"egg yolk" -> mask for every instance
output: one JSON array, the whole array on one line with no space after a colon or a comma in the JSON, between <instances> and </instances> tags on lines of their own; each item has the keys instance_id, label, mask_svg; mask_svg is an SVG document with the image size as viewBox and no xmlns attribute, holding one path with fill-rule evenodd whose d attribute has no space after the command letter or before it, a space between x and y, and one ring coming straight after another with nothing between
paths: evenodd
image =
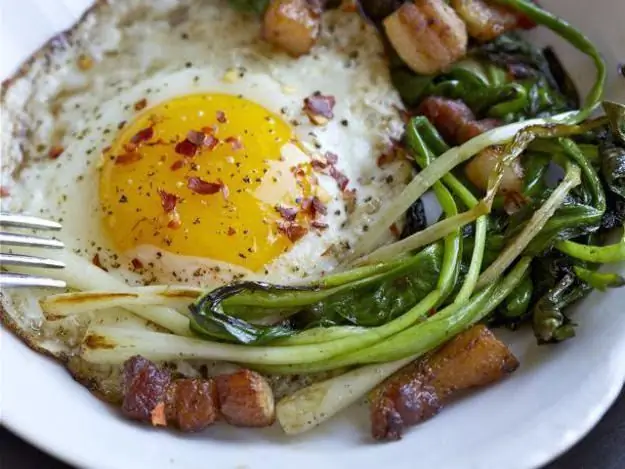
<instances>
[{"instance_id":1,"label":"egg yolk","mask_svg":"<svg viewBox=\"0 0 625 469\"><path fill-rule=\"evenodd\" d=\"M141 111L132 122L120 123L120 130L112 146L106 149L100 177L100 197L106 229L116 246L124 252L141 245L150 245L175 254L202 257L237 265L256 271L286 251L308 231L310 211L302 210L302 202L319 196L319 189L308 158L295 138L291 127L278 116L242 97L218 94L199 94L176 98Z\"/></svg>"}]
</instances>

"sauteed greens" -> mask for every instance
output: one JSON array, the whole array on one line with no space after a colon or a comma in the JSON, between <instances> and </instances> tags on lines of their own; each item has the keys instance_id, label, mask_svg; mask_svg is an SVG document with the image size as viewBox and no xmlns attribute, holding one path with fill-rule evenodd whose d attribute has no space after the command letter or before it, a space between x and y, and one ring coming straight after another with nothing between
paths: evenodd
<instances>
[{"instance_id":1,"label":"sauteed greens","mask_svg":"<svg viewBox=\"0 0 625 469\"><path fill-rule=\"evenodd\" d=\"M622 226L625 216L625 154L623 106L604 102L605 117L587 118L599 103L605 78L605 66L593 44L571 25L524 0L497 0L561 35L595 62L597 79L580 108L577 93L552 52L538 50L512 32L470 47L466 58L436 76L420 76L406 67L397 56L390 67L410 117L400 151L415 164L415 178L354 247L335 273L304 285L288 286L248 281L227 285L202 295L190 305L191 329L201 339L214 341L213 347L223 347L226 359L281 373L302 373L405 358L429 350L475 322L485 320L514 328L530 322L540 343L561 341L574 335L574 324L567 315L567 307L593 290L622 286L622 277L598 272L599 264L624 260L625 242L607 246L611 230ZM480 119L496 119L496 126L461 144L442 131L438 121L418 114L433 96L439 105L468 106L469 124ZM431 189L442 209L442 219L426 228L420 196ZM398 6L390 2L361 2L362 9L376 24ZM406 220L400 241L380 246L390 226L403 216ZM251 10L263 7L257 2L232 2ZM116 350L87 350L90 355L114 354Z\"/></svg>"},{"instance_id":2,"label":"sauteed greens","mask_svg":"<svg viewBox=\"0 0 625 469\"><path fill-rule=\"evenodd\" d=\"M596 288L602 289L623 285L619 275L597 273L593 263L617 262L623 258L621 246L593 247L594 243L605 241L609 228L603 227L609 200L614 207L621 197L618 187L600 178L600 169L619 147L605 117L575 125L535 126L517 135L502 153L503 160L513 153L535 165L526 174L523 196L526 204L511 216L493 205L497 174L492 175L492 186L483 199L478 202L475 189L462 182L462 174L448 173L432 186L446 218L429 228L440 231L442 240L419 250L418 243L405 244L424 232L417 232L398 243L409 247L396 251L383 246L391 260L369 255L376 263L367 268L360 267L331 276L305 287L287 287L249 282L217 289L204 296L191 306L196 330L209 337L241 343L258 343L281 337L295 337L302 331L342 326L380 327L414 307L438 286L439 296L435 308L443 309L469 301L476 287L492 285L519 256L530 256L533 260L517 286L497 309L490 320L515 327L530 319L540 342L560 341L573 335L573 326L561 310ZM406 148L417 164L424 168L448 147L428 121L416 116L407 128ZM459 220L459 206L469 213L477 207L486 207L490 213L481 215L477 211L448 230L445 219ZM567 169L561 182L549 181L547 167L551 163ZM579 135L589 142L589 130L597 144L578 144L574 141ZM252 323L279 317L277 324L260 326ZM385 341L384 348L394 349L397 336ZM315 370L333 368L332 361L315 366ZM324 334L314 332L320 342ZM471 229L460 230L461 222ZM622 220L622 213L610 216ZM593 161L586 157L587 152L593 155Z\"/></svg>"}]
</instances>

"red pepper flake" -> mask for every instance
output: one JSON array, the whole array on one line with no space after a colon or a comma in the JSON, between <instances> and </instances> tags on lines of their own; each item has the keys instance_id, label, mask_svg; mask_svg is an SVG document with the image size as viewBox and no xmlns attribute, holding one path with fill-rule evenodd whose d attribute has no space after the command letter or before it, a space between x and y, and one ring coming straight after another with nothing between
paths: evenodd
<instances>
[{"instance_id":1,"label":"red pepper flake","mask_svg":"<svg viewBox=\"0 0 625 469\"><path fill-rule=\"evenodd\" d=\"M378 167L382 168L387 165L395 161L399 158L403 156L402 146L400 142L396 140L392 139L390 143L387 147L383 154L378 157L377 162Z\"/></svg>"},{"instance_id":2,"label":"red pepper flake","mask_svg":"<svg viewBox=\"0 0 625 469\"><path fill-rule=\"evenodd\" d=\"M329 226L328 224L317 220L314 220L311 224L312 227L316 229L321 231L326 230Z\"/></svg>"},{"instance_id":3,"label":"red pepper flake","mask_svg":"<svg viewBox=\"0 0 625 469\"><path fill-rule=\"evenodd\" d=\"M395 156L394 152L387 152L389 151L382 153L377 159L376 163L379 168L383 168L395 160Z\"/></svg>"},{"instance_id":4,"label":"red pepper flake","mask_svg":"<svg viewBox=\"0 0 625 469\"><path fill-rule=\"evenodd\" d=\"M134 152L136 151L138 147L136 144L132 143L125 143L123 146L124 150L127 152Z\"/></svg>"},{"instance_id":5,"label":"red pepper flake","mask_svg":"<svg viewBox=\"0 0 625 469\"><path fill-rule=\"evenodd\" d=\"M228 236L232 236L236 234L236 229L232 227L229 227L227 233Z\"/></svg>"},{"instance_id":6,"label":"red pepper flake","mask_svg":"<svg viewBox=\"0 0 625 469\"><path fill-rule=\"evenodd\" d=\"M315 216L320 215L318 214L325 215L328 213L328 209L324 203L317 196L313 196L312 201L312 207L315 211Z\"/></svg>"},{"instance_id":7,"label":"red pepper flake","mask_svg":"<svg viewBox=\"0 0 625 469\"><path fill-rule=\"evenodd\" d=\"M306 175L305 170L302 164L299 164L291 167L290 170L294 176L298 179L303 179Z\"/></svg>"},{"instance_id":8,"label":"red pepper flake","mask_svg":"<svg viewBox=\"0 0 625 469\"><path fill-rule=\"evenodd\" d=\"M334 153L330 152L326 152L325 155L324 155L329 165L334 165L338 163L338 155L337 155Z\"/></svg>"},{"instance_id":9,"label":"red pepper flake","mask_svg":"<svg viewBox=\"0 0 625 469\"><path fill-rule=\"evenodd\" d=\"M174 212L170 214L170 219L167 226L171 229L177 229L181 227L182 223L179 214L176 212Z\"/></svg>"},{"instance_id":10,"label":"red pepper flake","mask_svg":"<svg viewBox=\"0 0 625 469\"><path fill-rule=\"evenodd\" d=\"M340 190L343 191L345 190L349 182L349 179L340 171L334 166L330 166L330 175L336 182Z\"/></svg>"},{"instance_id":11,"label":"red pepper flake","mask_svg":"<svg viewBox=\"0 0 625 469\"><path fill-rule=\"evenodd\" d=\"M427 315L431 317L432 316L436 314L437 313L437 309L435 308L431 308L430 310L429 308Z\"/></svg>"},{"instance_id":12,"label":"red pepper flake","mask_svg":"<svg viewBox=\"0 0 625 469\"><path fill-rule=\"evenodd\" d=\"M287 236L288 239L293 243L297 241L307 234L308 230L304 227L300 225L295 222L282 220L277 221L278 230Z\"/></svg>"},{"instance_id":13,"label":"red pepper flake","mask_svg":"<svg viewBox=\"0 0 625 469\"><path fill-rule=\"evenodd\" d=\"M325 173L329 163L328 162L326 158L321 156L315 156L311 161L311 165L314 171Z\"/></svg>"},{"instance_id":14,"label":"red pepper flake","mask_svg":"<svg viewBox=\"0 0 625 469\"><path fill-rule=\"evenodd\" d=\"M101 263L100 258L98 253L97 253L93 256L92 260L92 264L101 269L107 272L108 272L108 268L107 270Z\"/></svg>"},{"instance_id":15,"label":"red pepper flake","mask_svg":"<svg viewBox=\"0 0 625 469\"><path fill-rule=\"evenodd\" d=\"M219 141L217 138L212 135L205 135L205 140L204 138L203 146L209 150L212 150L218 145Z\"/></svg>"},{"instance_id":16,"label":"red pepper flake","mask_svg":"<svg viewBox=\"0 0 625 469\"><path fill-rule=\"evenodd\" d=\"M204 143L206 137L205 133L200 131L191 130L187 133L186 140L187 140L197 146L202 146Z\"/></svg>"},{"instance_id":17,"label":"red pepper flake","mask_svg":"<svg viewBox=\"0 0 625 469\"><path fill-rule=\"evenodd\" d=\"M352 189L348 190L344 190L342 194L343 199L345 203L346 213L350 214L354 212L356 204L356 189Z\"/></svg>"},{"instance_id":18,"label":"red pepper flake","mask_svg":"<svg viewBox=\"0 0 625 469\"><path fill-rule=\"evenodd\" d=\"M175 194L169 193L162 189L160 189L157 191L161 199L161 204L163 209L166 213L170 213L174 211L178 202L178 198Z\"/></svg>"},{"instance_id":19,"label":"red pepper flake","mask_svg":"<svg viewBox=\"0 0 625 469\"><path fill-rule=\"evenodd\" d=\"M147 99L145 98L142 99L134 103L134 107L135 111L140 111L144 109L147 105Z\"/></svg>"},{"instance_id":20,"label":"red pepper flake","mask_svg":"<svg viewBox=\"0 0 625 469\"><path fill-rule=\"evenodd\" d=\"M223 182L212 183L214 182L208 182L198 177L190 177L187 182L187 187L192 191L198 194L205 195L209 195L214 194L221 191L223 186Z\"/></svg>"},{"instance_id":21,"label":"red pepper flake","mask_svg":"<svg viewBox=\"0 0 625 469\"><path fill-rule=\"evenodd\" d=\"M301 203L302 210L309 214L312 218L316 218L319 215L323 215L327 214L327 208L323 202L316 196L303 199Z\"/></svg>"},{"instance_id":22,"label":"red pepper flake","mask_svg":"<svg viewBox=\"0 0 625 469\"><path fill-rule=\"evenodd\" d=\"M198 146L189 140L186 139L176 144L175 148L175 152L182 155L186 157L194 157L198 149Z\"/></svg>"},{"instance_id":23,"label":"red pepper flake","mask_svg":"<svg viewBox=\"0 0 625 469\"><path fill-rule=\"evenodd\" d=\"M10 196L10 192L7 188L0 186L0 198L6 197Z\"/></svg>"},{"instance_id":24,"label":"red pepper flake","mask_svg":"<svg viewBox=\"0 0 625 469\"><path fill-rule=\"evenodd\" d=\"M144 266L142 262L137 258L133 258L131 261L132 268L135 270L139 270L144 268Z\"/></svg>"},{"instance_id":25,"label":"red pepper flake","mask_svg":"<svg viewBox=\"0 0 625 469\"><path fill-rule=\"evenodd\" d=\"M193 156L201 147L205 147L211 150L215 148L219 141L218 139L209 133L205 133L204 129L201 131L192 130L188 132L185 140L179 143L176 147L176 151L185 155L186 156Z\"/></svg>"},{"instance_id":26,"label":"red pepper flake","mask_svg":"<svg viewBox=\"0 0 625 469\"><path fill-rule=\"evenodd\" d=\"M143 129L138 132L131 138L130 142L135 145L137 145L143 142L148 141L154 136L154 130L152 127L148 127L144 129Z\"/></svg>"},{"instance_id":27,"label":"red pepper flake","mask_svg":"<svg viewBox=\"0 0 625 469\"><path fill-rule=\"evenodd\" d=\"M116 165L125 165L133 163L138 161L142 158L140 153L136 152L127 152L116 157L115 162Z\"/></svg>"},{"instance_id":28,"label":"red pepper flake","mask_svg":"<svg viewBox=\"0 0 625 469\"><path fill-rule=\"evenodd\" d=\"M233 150L238 150L244 147L239 137L236 137L232 136L225 139L225 142L230 144Z\"/></svg>"},{"instance_id":29,"label":"red pepper flake","mask_svg":"<svg viewBox=\"0 0 625 469\"><path fill-rule=\"evenodd\" d=\"M180 169L185 165L185 161L181 159L176 161L170 166L170 170L175 171L179 170Z\"/></svg>"},{"instance_id":30,"label":"red pepper flake","mask_svg":"<svg viewBox=\"0 0 625 469\"><path fill-rule=\"evenodd\" d=\"M49 158L54 160L56 159L63 153L64 149L62 146L59 146L55 145L50 148L48 152L48 156Z\"/></svg>"},{"instance_id":31,"label":"red pepper flake","mask_svg":"<svg viewBox=\"0 0 625 469\"><path fill-rule=\"evenodd\" d=\"M205 126L207 127L202 127L201 130L204 133L210 135L217 131L216 126Z\"/></svg>"},{"instance_id":32,"label":"red pepper flake","mask_svg":"<svg viewBox=\"0 0 625 469\"><path fill-rule=\"evenodd\" d=\"M276 209L281 216L284 220L291 221L295 220L298 210L297 208L293 207L277 206Z\"/></svg>"},{"instance_id":33,"label":"red pepper flake","mask_svg":"<svg viewBox=\"0 0 625 469\"><path fill-rule=\"evenodd\" d=\"M225 123L227 122L227 118L225 113L222 111L217 111L216 116L218 122L221 123Z\"/></svg>"},{"instance_id":34,"label":"red pepper flake","mask_svg":"<svg viewBox=\"0 0 625 469\"><path fill-rule=\"evenodd\" d=\"M319 92L316 92L312 95L304 99L304 103L303 110L314 125L326 125L334 116L333 111L336 101L334 97L323 95Z\"/></svg>"}]
</instances>

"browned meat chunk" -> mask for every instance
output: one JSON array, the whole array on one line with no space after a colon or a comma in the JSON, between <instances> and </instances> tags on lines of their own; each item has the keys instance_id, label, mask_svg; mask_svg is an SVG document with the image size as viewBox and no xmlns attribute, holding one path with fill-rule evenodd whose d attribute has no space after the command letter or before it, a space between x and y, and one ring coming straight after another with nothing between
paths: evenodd
<instances>
[{"instance_id":1,"label":"browned meat chunk","mask_svg":"<svg viewBox=\"0 0 625 469\"><path fill-rule=\"evenodd\" d=\"M308 53L315 43L319 35L320 29L320 11L319 2L312 2L305 0L271 0L264 17L263 28L263 37L269 42L295 57Z\"/></svg>"},{"instance_id":2,"label":"browned meat chunk","mask_svg":"<svg viewBox=\"0 0 625 469\"><path fill-rule=\"evenodd\" d=\"M466 54L468 37L465 24L458 16L455 11L442 0L416 0L405 3L398 9L384 20L384 27L389 40L400 57L415 72L428 75L437 73L448 68L455 62Z\"/></svg>"},{"instance_id":3,"label":"browned meat chunk","mask_svg":"<svg viewBox=\"0 0 625 469\"><path fill-rule=\"evenodd\" d=\"M215 382L211 379L178 379L171 383L167 391L166 402L166 417L167 421L172 423L184 432L196 432L202 430L216 421L219 415L219 409Z\"/></svg>"},{"instance_id":4,"label":"browned meat chunk","mask_svg":"<svg viewBox=\"0 0 625 469\"><path fill-rule=\"evenodd\" d=\"M460 334L433 353L405 367L376 388L370 393L370 410L373 438L380 440L395 440L400 438L405 427L419 423L432 417L441 409L443 405L462 391L471 388L486 385L500 380L518 367L518 362L507 347L494 336L491 331L484 326L478 325Z\"/></svg>"},{"instance_id":5,"label":"browned meat chunk","mask_svg":"<svg viewBox=\"0 0 625 469\"><path fill-rule=\"evenodd\" d=\"M459 143L458 140L459 135L463 133L463 129L468 126L473 125L476 119L472 111L463 101L434 96L431 96L424 99L417 109L417 113L426 117L436 128L444 139L451 144Z\"/></svg>"},{"instance_id":6,"label":"browned meat chunk","mask_svg":"<svg viewBox=\"0 0 625 469\"><path fill-rule=\"evenodd\" d=\"M465 22L469 35L479 41L486 42L494 39L505 32L519 28L527 29L533 27L533 23L524 15L514 10L487 0L452 0L451 5Z\"/></svg>"},{"instance_id":7,"label":"browned meat chunk","mask_svg":"<svg viewBox=\"0 0 625 469\"><path fill-rule=\"evenodd\" d=\"M518 368L519 362L506 345L502 342L484 325L476 325L457 336L434 353L427 361L432 371L434 378L431 383L436 389L439 396L446 400L456 392L497 382Z\"/></svg>"},{"instance_id":8,"label":"browned meat chunk","mask_svg":"<svg viewBox=\"0 0 625 469\"><path fill-rule=\"evenodd\" d=\"M424 99L417 109L417 113L426 117L437 129L443 138L448 142L452 144L461 144L485 132L501 125L501 123L498 119L490 118L480 120L476 120L475 116L471 110L463 101L435 96L431 96Z\"/></svg>"},{"instance_id":9,"label":"browned meat chunk","mask_svg":"<svg viewBox=\"0 0 625 469\"><path fill-rule=\"evenodd\" d=\"M499 121L495 119L476 120L472 111L464 102L441 97L432 96L423 100L416 112L426 117L436 128L444 139L451 144L461 144L499 125ZM498 148L487 148L475 156L465 167L465 172L469 180L479 189L487 191L489 177L497 162ZM502 181L499 191L501 195L508 195L517 200L522 189L524 170L519 160L515 160L512 164L508 165L504 170Z\"/></svg>"},{"instance_id":10,"label":"browned meat chunk","mask_svg":"<svg viewBox=\"0 0 625 469\"><path fill-rule=\"evenodd\" d=\"M485 132L501 125L501 121L493 118L488 118L486 119L471 121L460 127L456 133L456 143L461 144Z\"/></svg>"},{"instance_id":11,"label":"browned meat chunk","mask_svg":"<svg viewBox=\"0 0 625 469\"><path fill-rule=\"evenodd\" d=\"M429 384L433 377L429 368L424 363L414 362L392 376L372 392L370 398L370 413L373 438L381 440L400 440L404 427L427 420L437 414L442 407L442 403L438 396L434 387Z\"/></svg>"},{"instance_id":12,"label":"browned meat chunk","mask_svg":"<svg viewBox=\"0 0 625 469\"><path fill-rule=\"evenodd\" d=\"M268 383L263 376L253 371L242 369L232 374L216 376L217 391L223 418L231 425L246 427L262 427L271 425L275 419L275 411L273 393Z\"/></svg>"},{"instance_id":13,"label":"browned meat chunk","mask_svg":"<svg viewBox=\"0 0 625 469\"><path fill-rule=\"evenodd\" d=\"M148 421L152 421L152 414L159 404L163 404L165 397L165 393L170 383L171 379L170 373L166 370L162 370L150 361L140 356L135 356L126 361L124 365L122 386L124 397L122 405L122 412L128 417L135 420Z\"/></svg>"}]
</instances>

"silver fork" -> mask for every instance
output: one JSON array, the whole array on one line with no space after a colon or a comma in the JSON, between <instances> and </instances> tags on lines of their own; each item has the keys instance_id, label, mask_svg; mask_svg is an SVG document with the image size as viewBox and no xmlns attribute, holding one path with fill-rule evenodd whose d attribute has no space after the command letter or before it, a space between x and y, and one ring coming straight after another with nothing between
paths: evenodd
<instances>
[{"instance_id":1,"label":"silver fork","mask_svg":"<svg viewBox=\"0 0 625 469\"><path fill-rule=\"evenodd\" d=\"M2 269L0 273L0 287L42 287L65 288L67 284L63 281L41 276L9 272ZM0 231L0 247L8 246L55 249L64 249L64 244L56 239L25 234ZM57 231L61 229L61 225L53 221L25 215L0 212L0 227L21 228L39 230L46 230ZM0 252L0 267L11 265L22 267L52 269L58 269L66 267L63 263L57 260L34 256Z\"/></svg>"}]
</instances>

